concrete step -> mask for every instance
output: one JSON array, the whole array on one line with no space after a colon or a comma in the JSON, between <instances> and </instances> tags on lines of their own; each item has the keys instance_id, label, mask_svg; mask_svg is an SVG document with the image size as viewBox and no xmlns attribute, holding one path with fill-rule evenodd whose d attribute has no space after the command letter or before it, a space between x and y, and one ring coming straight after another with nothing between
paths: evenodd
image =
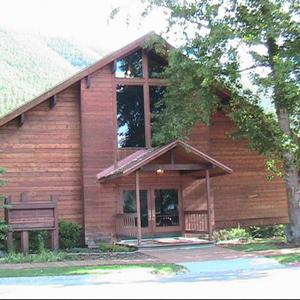
<instances>
[{"instance_id":1,"label":"concrete step","mask_svg":"<svg viewBox=\"0 0 300 300\"><path fill-rule=\"evenodd\" d=\"M181 237L179 238L162 238L148 239L144 239L142 240L140 245L138 245L137 240L123 240L117 244L124 245L126 245L131 247L135 247L139 249L155 249L159 248L168 249L181 248L179 249L186 248L200 248L202 247L213 246L215 242L211 241L202 239L194 238L185 238Z\"/></svg>"}]
</instances>

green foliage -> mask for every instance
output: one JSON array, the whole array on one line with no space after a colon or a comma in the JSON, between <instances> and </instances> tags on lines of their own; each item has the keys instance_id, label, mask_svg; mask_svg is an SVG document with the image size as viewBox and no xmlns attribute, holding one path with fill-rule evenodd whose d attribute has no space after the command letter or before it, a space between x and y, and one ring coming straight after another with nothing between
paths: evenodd
<instances>
[{"instance_id":1,"label":"green foliage","mask_svg":"<svg viewBox=\"0 0 300 300\"><path fill-rule=\"evenodd\" d=\"M49 251L45 250L39 254L31 254L25 255L22 253L15 253L13 252L6 256L7 257L0 258L0 263L4 264L9 263L13 264L14 263L32 263L37 262L35 263L50 262L54 262L63 261L71 258L68 254L63 252Z\"/></svg>"},{"instance_id":2,"label":"green foliage","mask_svg":"<svg viewBox=\"0 0 300 300\"><path fill-rule=\"evenodd\" d=\"M267 239L272 238L281 238L281 239L285 237L285 225L281 224L277 225L259 226L238 227L226 229L219 230L214 233L214 237L216 241L222 241L233 240L237 239L244 240Z\"/></svg>"},{"instance_id":3,"label":"green foliage","mask_svg":"<svg viewBox=\"0 0 300 300\"><path fill-rule=\"evenodd\" d=\"M284 237L285 235L285 225L281 224L280 225L264 226L249 226L247 229L252 238L267 238L280 237Z\"/></svg>"},{"instance_id":4,"label":"green foliage","mask_svg":"<svg viewBox=\"0 0 300 300\"><path fill-rule=\"evenodd\" d=\"M63 249L68 249L77 247L80 243L80 239L82 232L82 226L74 222L61 220L59 223L59 237L60 247Z\"/></svg>"},{"instance_id":5,"label":"green foliage","mask_svg":"<svg viewBox=\"0 0 300 300\"><path fill-rule=\"evenodd\" d=\"M48 236L48 232L46 231L31 231L29 234L29 241L30 251L40 253L40 254L44 252L46 249L47 240Z\"/></svg>"},{"instance_id":6,"label":"green foliage","mask_svg":"<svg viewBox=\"0 0 300 300\"><path fill-rule=\"evenodd\" d=\"M7 234L9 229L9 227L4 220L0 219L0 249L5 247L5 243L7 238Z\"/></svg>"},{"instance_id":7,"label":"green foliage","mask_svg":"<svg viewBox=\"0 0 300 300\"><path fill-rule=\"evenodd\" d=\"M156 6L166 9L170 14L168 32L176 32L181 39L182 45L178 51L173 51L170 55L170 63L165 75L170 83L165 99L166 109L157 120L155 125L154 140L158 143L165 143L178 138L184 138L197 123L209 124L213 113L220 107L224 109L229 117L237 124L239 130L234 136L249 139L251 148L269 157L268 170L282 175L282 160L287 171L291 165L299 169L300 149L299 145L300 131L300 124L298 116L300 112L300 75L299 44L300 30L299 17L299 3L295 1L267 0L239 1L228 1L216 0L204 1L194 0L190 1L172 0L147 0L149 10ZM214 94L222 89L230 92L231 101L225 107ZM273 108L268 114L261 106L267 99Z\"/></svg>"},{"instance_id":8,"label":"green foliage","mask_svg":"<svg viewBox=\"0 0 300 300\"><path fill-rule=\"evenodd\" d=\"M134 248L126 247L128 246L119 245L111 243L100 243L99 242L98 247L101 252L130 252L134 251Z\"/></svg>"},{"instance_id":9,"label":"green foliage","mask_svg":"<svg viewBox=\"0 0 300 300\"><path fill-rule=\"evenodd\" d=\"M238 227L236 228L232 228L219 230L214 233L214 239L219 242L221 241L236 240L249 240L251 237L249 233L245 228Z\"/></svg>"}]
</instances>

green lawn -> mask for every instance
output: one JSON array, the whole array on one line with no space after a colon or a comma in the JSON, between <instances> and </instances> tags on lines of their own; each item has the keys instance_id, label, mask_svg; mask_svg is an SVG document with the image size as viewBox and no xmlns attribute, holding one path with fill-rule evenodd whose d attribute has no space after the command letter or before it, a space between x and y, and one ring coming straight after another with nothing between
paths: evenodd
<instances>
[{"instance_id":1,"label":"green lawn","mask_svg":"<svg viewBox=\"0 0 300 300\"><path fill-rule=\"evenodd\" d=\"M268 257L276 260L280 263L284 264L295 263L300 262L300 253L292 253L290 254L279 255L273 256L268 256Z\"/></svg>"},{"instance_id":2,"label":"green lawn","mask_svg":"<svg viewBox=\"0 0 300 300\"><path fill-rule=\"evenodd\" d=\"M172 264L138 264L134 265L123 265L103 266L81 267L68 267L46 268L23 269L19 270L5 269L0 269L0 278L15 277L22 277L45 276L61 276L74 275L97 274L103 274L118 270L135 269L147 269L156 274L176 274L181 273L187 270L183 267L178 265Z\"/></svg>"},{"instance_id":3,"label":"green lawn","mask_svg":"<svg viewBox=\"0 0 300 300\"><path fill-rule=\"evenodd\" d=\"M246 252L250 252L268 250L283 249L282 244L283 240L273 239L260 239L252 242L245 243L241 244L232 244L222 246L233 250L234 250Z\"/></svg>"}]
</instances>

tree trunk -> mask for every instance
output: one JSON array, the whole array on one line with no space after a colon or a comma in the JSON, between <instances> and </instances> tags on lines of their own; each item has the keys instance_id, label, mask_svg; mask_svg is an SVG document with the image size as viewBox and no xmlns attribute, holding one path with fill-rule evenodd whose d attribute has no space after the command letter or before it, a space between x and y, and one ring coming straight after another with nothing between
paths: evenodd
<instances>
[{"instance_id":1,"label":"tree trunk","mask_svg":"<svg viewBox=\"0 0 300 300\"><path fill-rule=\"evenodd\" d=\"M300 243L300 197L299 178L297 165L295 161L295 157L292 151L287 151L283 153L286 187L287 191L288 203L289 225L287 226L286 233L288 242L295 243ZM287 109L281 108L277 108L277 114L278 118L280 127L284 132L286 134L290 136L291 135L290 128L290 122L288 113Z\"/></svg>"},{"instance_id":2,"label":"tree trunk","mask_svg":"<svg viewBox=\"0 0 300 300\"><path fill-rule=\"evenodd\" d=\"M282 153L285 173L285 178L288 202L288 207L289 223L286 229L286 234L288 242L293 243L300 243L300 205L299 172L293 151L288 149ZM290 118L288 109L285 104L284 99L284 93L281 92L278 83L278 78L274 58L278 52L278 48L275 40L270 36L267 41L267 46L271 71L271 75L274 82L274 100L280 129L282 130L284 134L290 138L292 138L292 134L290 126Z\"/></svg>"}]
</instances>

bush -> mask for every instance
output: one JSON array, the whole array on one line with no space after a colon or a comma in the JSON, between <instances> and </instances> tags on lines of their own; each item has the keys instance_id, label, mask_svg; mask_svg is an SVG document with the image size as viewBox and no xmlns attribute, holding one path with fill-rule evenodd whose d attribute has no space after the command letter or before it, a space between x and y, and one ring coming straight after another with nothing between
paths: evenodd
<instances>
[{"instance_id":1,"label":"bush","mask_svg":"<svg viewBox=\"0 0 300 300\"><path fill-rule=\"evenodd\" d=\"M214 235L215 240L218 241L238 240L247 240L251 238L251 236L247 230L244 228L239 227L235 228L223 229L215 232Z\"/></svg>"},{"instance_id":2,"label":"bush","mask_svg":"<svg viewBox=\"0 0 300 300\"><path fill-rule=\"evenodd\" d=\"M22 253L11 253L8 255L2 258L0 258L0 264L7 263L31 263L36 262L40 263L45 262L54 262L63 261L69 259L75 259L66 253L57 251L49 251L45 250L43 253L39 254L30 254L26 255Z\"/></svg>"},{"instance_id":3,"label":"bush","mask_svg":"<svg viewBox=\"0 0 300 300\"><path fill-rule=\"evenodd\" d=\"M252 238L266 238L281 237L285 237L285 225L281 224L281 225L260 226L249 226L247 229Z\"/></svg>"},{"instance_id":4,"label":"bush","mask_svg":"<svg viewBox=\"0 0 300 300\"><path fill-rule=\"evenodd\" d=\"M43 253L45 251L48 237L48 232L46 231L33 231L29 232L29 242L30 250L33 252Z\"/></svg>"},{"instance_id":5,"label":"bush","mask_svg":"<svg viewBox=\"0 0 300 300\"><path fill-rule=\"evenodd\" d=\"M5 221L0 219L0 248L5 248L6 241L7 237L7 232L8 234L9 227L5 222Z\"/></svg>"},{"instance_id":6,"label":"bush","mask_svg":"<svg viewBox=\"0 0 300 300\"><path fill-rule=\"evenodd\" d=\"M99 242L98 247L101 252L130 252L134 251L134 248L131 248L126 246L120 245L109 243L100 243Z\"/></svg>"},{"instance_id":7,"label":"bush","mask_svg":"<svg viewBox=\"0 0 300 300\"><path fill-rule=\"evenodd\" d=\"M60 247L64 249L67 249L74 248L79 245L79 243L82 231L82 226L74 222L61 220L59 223L59 233Z\"/></svg>"}]
</instances>

